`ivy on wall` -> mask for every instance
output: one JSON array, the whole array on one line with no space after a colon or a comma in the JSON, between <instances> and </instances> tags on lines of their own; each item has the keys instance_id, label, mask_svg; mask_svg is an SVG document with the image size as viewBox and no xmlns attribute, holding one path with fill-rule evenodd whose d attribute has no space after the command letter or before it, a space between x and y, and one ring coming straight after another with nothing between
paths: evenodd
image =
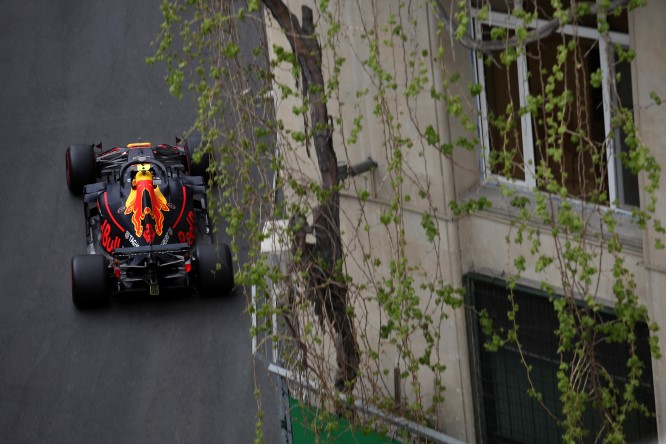
<instances>
[{"instance_id":1,"label":"ivy on wall","mask_svg":"<svg viewBox=\"0 0 666 444\"><path fill-rule=\"evenodd\" d=\"M615 161L643 179L641 206L630 209L637 226L662 234L665 230L654 216L661 169L642 140L632 111L618 93L623 80L616 75L608 98L613 104L608 125L597 138L590 123L593 110L583 98L602 90L603 70L571 68L583 63L590 49L576 32L565 37L557 32L564 26L588 26L591 18L601 39L606 39L613 19L643 3L632 0L588 2L525 2L525 8L508 3L501 12L512 18L512 27L474 24L486 20L498 3L484 0L443 2L321 1L313 8L279 0L232 2L162 0L163 21L150 62L165 63L167 84L174 96L194 98L198 117L192 129L204 137L204 155L211 155L211 216L222 221L243 264L236 282L256 288L261 300L248 302L248 311L264 320L249 333L269 346L279 345L284 366L319 383L322 411L337 411L360 423L371 419L352 415L337 393L441 429L441 408L446 403L444 333L453 313L463 309L465 289L450 267L451 226L492 205L486 197L460 200L454 191L444 199L433 187L443 179L432 159L444 159L454 172L470 169L456 153L476 151L484 158L484 175L501 176L500 191L512 215L504 246L511 256L508 272L509 320L515 320L520 309L510 292L523 277L547 272L559 276L540 285L545 292L563 296L551 300L558 319L559 363L557 383L563 410L556 415L565 442L580 442L590 434L581 421L587 409L597 409L604 421L598 438L607 442L624 442L623 421L629 410L652 415L634 396L645 365L633 352L627 361L625 379L611 378L595 356L595 343L622 343L635 350L637 323L647 323L653 334L658 328L639 299L636 279L626 261L609 190L607 171ZM466 82L470 72L456 72L451 61L459 48L469 48L486 73L513 83L514 67L525 57L539 66L529 76L536 86L521 100L510 91L484 112L477 104L489 95L488 82ZM272 263L259 251L267 220L287 219L291 259L287 268ZM380 166L371 179L339 180L338 161L367 157L369 139ZM488 338L488 351L510 344L521 351L520 324L498 330L486 312L477 313ZM529 122L537 136L532 164L524 160L521 122ZM602 280L612 280L614 319L599 316L609 296L598 294ZM281 30L286 46L268 46L264 24ZM632 62L636 49L613 46L618 62ZM624 150L606 154L619 133ZM649 338L653 358L661 357L655 334ZM528 177L532 186L527 194L515 185ZM423 116L422 107L439 110L442 116ZM555 38L551 58L541 44ZM349 84L349 69L354 69L358 80ZM532 386L529 394L539 401L542 395ZM416 261L413 247L425 253ZM523 360L528 380L532 368ZM266 100L274 96L278 111ZM428 36L424 21L435 31ZM548 20L536 21L545 10ZM276 305L270 298L278 290Z\"/></svg>"}]
</instances>

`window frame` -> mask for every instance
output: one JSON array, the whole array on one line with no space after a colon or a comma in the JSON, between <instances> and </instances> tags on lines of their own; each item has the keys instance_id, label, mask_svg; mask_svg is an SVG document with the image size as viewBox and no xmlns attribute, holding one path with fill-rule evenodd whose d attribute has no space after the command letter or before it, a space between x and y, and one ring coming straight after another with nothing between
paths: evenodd
<instances>
[{"instance_id":1,"label":"window frame","mask_svg":"<svg viewBox=\"0 0 666 444\"><path fill-rule=\"evenodd\" d=\"M628 34L614 31L609 31L602 34L597 29L580 26L565 25L554 33L586 38L597 42L602 76L602 94L606 151L607 170L606 177L608 185L609 208L624 213L631 213L631 207L627 208L620 200L620 191L622 174L620 158L616 155L615 145L616 135L609 136L613 130L611 126L611 112L614 105L611 93L611 68L609 58L614 56L613 45L619 45L625 48L630 48L630 38ZM480 139L482 144L480 164L483 180L495 180L501 184L532 190L536 188L535 171L535 161L534 132L531 113L526 113L521 116L521 137L523 152L525 179L510 178L491 172L489 164L490 154L490 132L488 118L488 107L486 95L484 58L473 55L473 69L476 83L482 85L484 92L476 97L477 107L480 111L478 121ZM508 13L488 11L485 19L477 18L480 10L472 7L472 30L475 36L481 39L483 26L495 26L513 30L523 25L523 21ZM526 106L529 92L527 58L525 52L518 56L517 65L519 104L521 108ZM550 21L542 19L536 19L527 25L528 29L537 29Z\"/></svg>"},{"instance_id":2,"label":"window frame","mask_svg":"<svg viewBox=\"0 0 666 444\"><path fill-rule=\"evenodd\" d=\"M480 301L487 298L489 289L508 293L507 281L503 278L480 272L470 272L463 275L463 284L466 290L465 297L466 311L467 350L470 362L470 377L477 441L481 443L494 442L492 438L501 438L502 427L497 419L506 415L507 410L495 410L500 403L495 402L500 398L495 389L508 387L495 378L500 375L493 373L489 376L484 370L484 360L496 353L512 353L512 347L501 346L499 352L490 352L483 349L484 338L479 323L477 310L482 306L496 304L492 301ZM514 295L523 313L540 308L532 305L528 302L534 301L539 305L546 305L552 309L549 299L562 297L558 295L549 295L535 287L533 282L522 282L515 286ZM644 362L645 369L636 395L651 397L642 400L651 404L659 416L655 388L656 375L651 353ZM534 349L535 344L524 343L522 353L526 356L547 365L550 361L548 354L549 350L556 354L556 343L550 342L554 348L550 350L547 342L540 342L547 347ZM657 423L646 425L642 416L633 416L632 428L640 423L648 427L639 430L640 438L648 437L653 433L658 434ZM615 317L614 311L611 307L606 306L601 309L601 313ZM524 414L525 410L519 410L523 413L512 414L513 418L522 421L529 416ZM600 358L605 359L616 356L600 350ZM612 367L608 367L613 377L622 380L622 375L613 374ZM486 391L489 380L495 391ZM643 325L643 331L650 335L647 325ZM522 335L529 326L523 324ZM534 426L534 423L522 422L527 426ZM515 377L519 379L525 374L521 373ZM500 315L505 317L505 312L501 310ZM549 320L539 318L542 323ZM552 372L557 371L556 364ZM492 431L498 432L493 436ZM551 321L557 322L553 317Z\"/></svg>"}]
</instances>

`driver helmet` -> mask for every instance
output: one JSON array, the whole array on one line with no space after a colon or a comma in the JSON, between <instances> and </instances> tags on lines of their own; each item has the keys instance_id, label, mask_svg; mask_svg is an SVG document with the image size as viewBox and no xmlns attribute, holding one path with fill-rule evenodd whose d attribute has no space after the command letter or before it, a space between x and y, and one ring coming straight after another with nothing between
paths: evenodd
<instances>
[{"instance_id":1,"label":"driver helmet","mask_svg":"<svg viewBox=\"0 0 666 444\"><path fill-rule=\"evenodd\" d=\"M134 181L149 180L153 181L153 175L154 171L151 164L147 163L136 164L136 172L134 176Z\"/></svg>"}]
</instances>

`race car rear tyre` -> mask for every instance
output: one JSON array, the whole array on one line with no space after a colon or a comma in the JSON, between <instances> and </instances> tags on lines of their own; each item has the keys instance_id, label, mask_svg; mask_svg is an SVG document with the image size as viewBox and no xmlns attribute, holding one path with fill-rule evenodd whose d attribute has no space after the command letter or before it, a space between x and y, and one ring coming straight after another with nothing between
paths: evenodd
<instances>
[{"instance_id":1,"label":"race car rear tyre","mask_svg":"<svg viewBox=\"0 0 666 444\"><path fill-rule=\"evenodd\" d=\"M195 151L201 150L202 140L199 135L193 135L185 139L184 147L186 152L189 165L189 174L192 176L202 176L207 183L209 176L208 169L210 162L210 154L206 153L202 153L201 157L199 162L195 163L194 156Z\"/></svg>"},{"instance_id":2,"label":"race car rear tyre","mask_svg":"<svg viewBox=\"0 0 666 444\"><path fill-rule=\"evenodd\" d=\"M80 255L72 257L71 263L72 299L74 304L77 308L82 309L107 306L110 301L110 297L107 287L107 267L105 258L101 255L97 254L91 255Z\"/></svg>"},{"instance_id":3,"label":"race car rear tyre","mask_svg":"<svg viewBox=\"0 0 666 444\"><path fill-rule=\"evenodd\" d=\"M66 164L67 184L71 193L77 195L82 195L84 190L84 186L96 182L94 145L72 145L67 148L66 157Z\"/></svg>"},{"instance_id":4,"label":"race car rear tyre","mask_svg":"<svg viewBox=\"0 0 666 444\"><path fill-rule=\"evenodd\" d=\"M226 296L231 294L235 285L234 281L233 266L230 248L226 243L218 246L205 244L197 247L195 257L197 262L198 272L198 291L200 296L205 297ZM216 269L219 262L221 269Z\"/></svg>"}]
</instances>

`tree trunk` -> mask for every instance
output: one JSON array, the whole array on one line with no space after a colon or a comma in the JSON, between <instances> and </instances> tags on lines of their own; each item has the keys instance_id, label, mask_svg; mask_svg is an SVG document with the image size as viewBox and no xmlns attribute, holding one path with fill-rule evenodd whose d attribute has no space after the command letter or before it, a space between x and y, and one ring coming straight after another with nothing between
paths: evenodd
<instances>
[{"instance_id":1,"label":"tree trunk","mask_svg":"<svg viewBox=\"0 0 666 444\"><path fill-rule=\"evenodd\" d=\"M340 233L339 192L333 191L329 198L313 210L313 223L310 228L302 224L300 229L315 232L316 245L306 247L305 243L295 243L293 247L301 249L303 260L308 263L303 265L309 274L308 292L314 298L315 308L322 324L328 324L332 327L337 355L338 372L335 383L337 390L351 391L354 385L359 363L359 352L352 320L347 310L348 302L348 288L342 271L344 261ZM309 111L313 142L322 179L322 189L331 190L338 186L337 160L332 141L332 124L327 109L324 78L321 65L321 48L314 33L313 14L310 8L302 5L302 27L297 18L281 0L263 0L264 4L278 22L299 62L303 75L303 92L309 99Z\"/></svg>"}]
</instances>

